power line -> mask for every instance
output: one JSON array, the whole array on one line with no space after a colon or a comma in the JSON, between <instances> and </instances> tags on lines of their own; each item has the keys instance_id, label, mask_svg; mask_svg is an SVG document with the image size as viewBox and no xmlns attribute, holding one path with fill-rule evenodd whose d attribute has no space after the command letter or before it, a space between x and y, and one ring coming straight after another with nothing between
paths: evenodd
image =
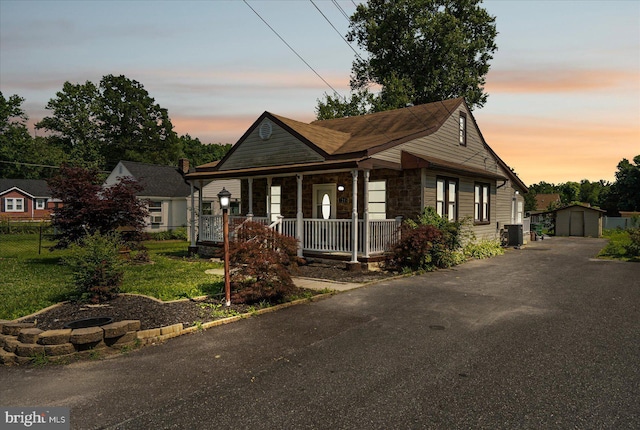
<instances>
[{"instance_id":1,"label":"power line","mask_svg":"<svg viewBox=\"0 0 640 430\"><path fill-rule=\"evenodd\" d=\"M310 0L310 1L316 9L324 18L329 24L349 47L360 60L364 61L364 60L359 54L344 37L340 32L333 24L329 19L320 9L313 0ZM334 3L335 5L335 0Z\"/></svg>"},{"instance_id":2,"label":"power line","mask_svg":"<svg viewBox=\"0 0 640 430\"><path fill-rule=\"evenodd\" d=\"M319 77L336 95L340 96L337 90L326 81L306 60L288 43L285 40L253 7L246 0L242 0L271 30L285 45Z\"/></svg>"},{"instance_id":3,"label":"power line","mask_svg":"<svg viewBox=\"0 0 640 430\"><path fill-rule=\"evenodd\" d=\"M332 2L341 13L347 20L349 23L350 21L350 19L348 15L344 10L339 4L337 1L338 0L332 0Z\"/></svg>"},{"instance_id":4,"label":"power line","mask_svg":"<svg viewBox=\"0 0 640 430\"><path fill-rule=\"evenodd\" d=\"M9 164L29 166L38 167L43 167L59 169L61 168L58 166L46 165L29 163L21 162L16 162L0 160L0 163Z\"/></svg>"}]
</instances>

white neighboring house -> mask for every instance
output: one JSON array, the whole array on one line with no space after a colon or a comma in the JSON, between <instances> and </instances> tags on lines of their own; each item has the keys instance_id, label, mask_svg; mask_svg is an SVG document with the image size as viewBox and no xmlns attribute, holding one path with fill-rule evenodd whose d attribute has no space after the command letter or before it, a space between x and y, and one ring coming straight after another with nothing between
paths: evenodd
<instances>
[{"instance_id":1,"label":"white neighboring house","mask_svg":"<svg viewBox=\"0 0 640 430\"><path fill-rule=\"evenodd\" d=\"M216 215L221 213L220 206L217 195L225 187L231 194L230 214L240 214L240 180L233 179L194 184L194 194L192 200L191 193L191 186L184 181L183 174L189 173L189 161L185 159L180 159L178 168L170 166L149 164L129 161L120 161L113 170L105 181L105 186L109 186L118 182L119 178L131 177L139 181L144 189L138 194L138 198L149 201L148 209L150 213L145 231L156 232L171 230L180 227L187 227L187 233L191 235L191 202L194 201L195 214L199 214L199 188L203 187L202 202L202 214L207 215Z\"/></svg>"},{"instance_id":2,"label":"white neighboring house","mask_svg":"<svg viewBox=\"0 0 640 430\"><path fill-rule=\"evenodd\" d=\"M138 198L148 201L149 216L147 220L147 227L144 231L153 232L158 232L170 230L181 227L188 227L188 204L190 200L191 188L185 181L179 169L171 166L158 165L127 161L120 161L113 170L105 181L104 185L109 186L118 182L119 178L130 177L134 178L143 186L143 190L137 194Z\"/></svg>"}]
</instances>

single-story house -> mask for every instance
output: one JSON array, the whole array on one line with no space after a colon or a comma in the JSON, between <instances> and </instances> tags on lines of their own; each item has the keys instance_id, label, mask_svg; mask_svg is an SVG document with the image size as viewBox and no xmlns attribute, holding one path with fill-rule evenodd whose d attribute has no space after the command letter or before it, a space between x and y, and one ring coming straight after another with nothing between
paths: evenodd
<instances>
[{"instance_id":1,"label":"single-story house","mask_svg":"<svg viewBox=\"0 0 640 430\"><path fill-rule=\"evenodd\" d=\"M190 184L185 181L184 174L189 173L189 161L185 159L180 159L177 168L171 166L159 165L128 161L120 161L113 170L105 181L106 186L114 184L122 177L131 177L139 181L143 187L142 191L138 193L138 198L148 201L149 216L146 231L153 232L167 231L180 227L189 227L192 221L188 215L201 212L198 207L193 212L190 206L193 201L202 203L202 214L211 215L221 214L217 195L224 187L238 197L231 201L231 213L240 213L240 180L225 180L208 183L204 188L202 201L199 196L200 188L192 189Z\"/></svg>"},{"instance_id":2,"label":"single-story house","mask_svg":"<svg viewBox=\"0 0 640 430\"><path fill-rule=\"evenodd\" d=\"M224 179L241 179L241 207L244 213L242 217L231 217L234 223L250 218L268 224L299 240L299 255L345 258L352 263L371 261L385 252L397 238L399 222L403 219L415 217L427 206L434 207L439 214L451 220L469 219L478 238L501 238L506 230L505 225L525 223L523 194L529 190L507 164L488 146L465 100L458 98L365 115L304 123L265 111L249 128L221 161L196 167L184 177L199 189L209 182ZM213 216L200 215L192 246L206 247L221 240L221 222Z\"/></svg>"},{"instance_id":3,"label":"single-story house","mask_svg":"<svg viewBox=\"0 0 640 430\"><path fill-rule=\"evenodd\" d=\"M26 220L30 221L50 219L53 209L61 202L51 198L51 194L46 180L24 179L0 179L0 218L6 218L14 220Z\"/></svg>"},{"instance_id":4,"label":"single-story house","mask_svg":"<svg viewBox=\"0 0 640 430\"><path fill-rule=\"evenodd\" d=\"M137 180L144 188L136 195L140 199L148 201L149 214L147 231L154 232L164 231L187 226L187 203L191 194L191 186L186 183L180 170L172 166L158 165L128 161L119 161L105 181L105 186L109 186L118 182L120 178L131 177Z\"/></svg>"},{"instance_id":5,"label":"single-story house","mask_svg":"<svg viewBox=\"0 0 640 430\"><path fill-rule=\"evenodd\" d=\"M595 237L602 237L603 217L607 212L600 209L578 204L574 204L569 206L554 210L555 218L555 236L572 236Z\"/></svg>"}]
</instances>

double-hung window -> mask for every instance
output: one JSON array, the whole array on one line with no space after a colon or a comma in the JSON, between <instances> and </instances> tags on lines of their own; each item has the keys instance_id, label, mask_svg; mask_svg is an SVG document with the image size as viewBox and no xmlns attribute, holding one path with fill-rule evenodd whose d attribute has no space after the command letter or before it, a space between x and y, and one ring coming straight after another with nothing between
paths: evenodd
<instances>
[{"instance_id":1,"label":"double-hung window","mask_svg":"<svg viewBox=\"0 0 640 430\"><path fill-rule=\"evenodd\" d=\"M475 184L474 201L474 223L489 223L490 219L490 184L477 183Z\"/></svg>"},{"instance_id":2,"label":"double-hung window","mask_svg":"<svg viewBox=\"0 0 640 430\"><path fill-rule=\"evenodd\" d=\"M458 183L458 180L453 178L437 178L436 185L436 210L439 215L451 221L456 221L457 219Z\"/></svg>"},{"instance_id":3,"label":"double-hung window","mask_svg":"<svg viewBox=\"0 0 640 430\"><path fill-rule=\"evenodd\" d=\"M24 199L22 198L6 198L4 199L5 205L4 211L7 212L24 212Z\"/></svg>"},{"instance_id":4,"label":"double-hung window","mask_svg":"<svg viewBox=\"0 0 640 430\"><path fill-rule=\"evenodd\" d=\"M46 207L46 199L43 199L40 198L36 199L36 209L39 210L44 210Z\"/></svg>"}]
</instances>

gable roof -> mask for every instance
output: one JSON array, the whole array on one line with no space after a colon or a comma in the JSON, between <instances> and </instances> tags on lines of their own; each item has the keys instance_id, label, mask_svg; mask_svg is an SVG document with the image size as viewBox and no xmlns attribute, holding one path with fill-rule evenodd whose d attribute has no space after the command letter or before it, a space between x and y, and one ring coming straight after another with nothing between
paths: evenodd
<instances>
[{"instance_id":1,"label":"gable roof","mask_svg":"<svg viewBox=\"0 0 640 430\"><path fill-rule=\"evenodd\" d=\"M46 198L52 196L47 183L45 180L29 179L0 179L0 195L4 194L13 189L16 189L25 193L34 198Z\"/></svg>"},{"instance_id":2,"label":"gable roof","mask_svg":"<svg viewBox=\"0 0 640 430\"><path fill-rule=\"evenodd\" d=\"M457 108L465 101L462 97L448 100L358 116L315 121L310 124L349 135L349 139L343 142L332 154L344 154L365 151L369 155L404 142L429 135L437 131Z\"/></svg>"},{"instance_id":3,"label":"gable roof","mask_svg":"<svg viewBox=\"0 0 640 430\"><path fill-rule=\"evenodd\" d=\"M149 164L130 161L119 161L130 173L143 186L143 190L136 195L143 196L174 197L185 197L190 195L190 187L184 180L177 168L170 166Z\"/></svg>"},{"instance_id":4,"label":"gable roof","mask_svg":"<svg viewBox=\"0 0 640 430\"><path fill-rule=\"evenodd\" d=\"M229 152L218 163L198 166L196 172L186 175L187 179L242 176L256 176L262 174L302 171L306 168L318 170L319 163L315 161L283 165L275 165L247 168L224 168L225 162L232 157L238 147L258 128L266 117L324 158L324 163L333 168L339 160L341 167L347 167L369 168L374 165L380 167L381 161L370 158L372 155L412 140L428 136L438 131L451 116L462 105L467 106L463 97L358 116L314 121L308 124L270 113L265 111L243 135ZM471 114L473 125L478 131L483 145L495 158L508 177L525 193L529 190L513 171L487 144ZM442 165L442 160L426 160L433 165ZM498 175L501 180L505 177Z\"/></svg>"},{"instance_id":5,"label":"gable roof","mask_svg":"<svg viewBox=\"0 0 640 430\"><path fill-rule=\"evenodd\" d=\"M561 202L560 194L554 193L550 194L538 194L535 196L536 200L536 210L547 210L552 203L556 203L560 204Z\"/></svg>"}]
</instances>

